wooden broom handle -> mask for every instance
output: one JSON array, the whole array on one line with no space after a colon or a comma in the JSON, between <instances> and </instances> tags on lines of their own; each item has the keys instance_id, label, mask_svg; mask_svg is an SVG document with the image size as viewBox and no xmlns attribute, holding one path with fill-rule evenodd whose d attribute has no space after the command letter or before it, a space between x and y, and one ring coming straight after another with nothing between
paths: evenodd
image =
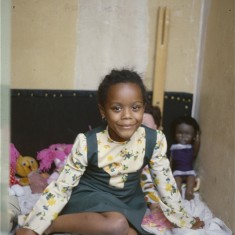
<instances>
[{"instance_id":1,"label":"wooden broom handle","mask_svg":"<svg viewBox=\"0 0 235 235\"><path fill-rule=\"evenodd\" d=\"M170 21L169 14L169 9L166 8L168 7L159 7L158 12L157 37L156 35L156 39L155 58L155 64L153 82L153 90L152 105L155 106L159 106L160 109L162 114L163 116L164 91L165 89L166 65L167 57L167 49L169 30L169 25Z\"/></svg>"}]
</instances>

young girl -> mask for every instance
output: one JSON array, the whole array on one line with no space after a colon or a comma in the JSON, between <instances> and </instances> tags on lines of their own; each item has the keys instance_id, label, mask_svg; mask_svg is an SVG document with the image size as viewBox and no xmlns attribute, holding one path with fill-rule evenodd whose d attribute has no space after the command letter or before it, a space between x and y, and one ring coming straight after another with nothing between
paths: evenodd
<instances>
[{"instance_id":1,"label":"young girl","mask_svg":"<svg viewBox=\"0 0 235 235\"><path fill-rule=\"evenodd\" d=\"M199 150L200 142L200 130L199 126L197 122L194 118L186 116L182 116L173 121L172 128L172 133L175 143L170 147L171 153L171 158L173 174L175 178L178 188L181 193L182 183L185 182L186 184L185 199L190 200L194 198L193 190L195 186L196 182L196 174L193 168L193 164Z\"/></svg>"},{"instance_id":2,"label":"young girl","mask_svg":"<svg viewBox=\"0 0 235 235\"><path fill-rule=\"evenodd\" d=\"M100 113L106 120L105 125L83 134L79 134L76 139L70 155L64 168L57 181L50 184L43 193L32 211L23 223L23 227L16 231L16 235L24 235L47 234L59 232L77 233L85 235L126 235L149 234L141 228L141 222L146 210L146 205L140 185L140 179L141 171L146 164L150 164L150 169L154 178L154 182L162 199L164 211L174 224L180 227L186 227L196 229L203 226L203 222L197 218L193 218L186 213L183 208L180 195L176 189L176 184L169 167L169 162L166 156L166 141L162 132L141 126L146 100L146 91L141 78L136 72L127 70L113 70L102 81L98 89L98 98ZM149 140L156 138L155 143L150 155L146 153L149 148L146 142L147 136Z\"/></svg>"}]
</instances>

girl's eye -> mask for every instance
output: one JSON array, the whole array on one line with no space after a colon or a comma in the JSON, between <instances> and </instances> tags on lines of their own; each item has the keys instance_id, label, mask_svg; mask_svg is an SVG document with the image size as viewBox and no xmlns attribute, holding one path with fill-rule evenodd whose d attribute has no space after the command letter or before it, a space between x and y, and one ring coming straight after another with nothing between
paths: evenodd
<instances>
[{"instance_id":1,"label":"girl's eye","mask_svg":"<svg viewBox=\"0 0 235 235\"><path fill-rule=\"evenodd\" d=\"M141 107L138 105L134 105L132 108L133 111L138 111Z\"/></svg>"},{"instance_id":2,"label":"girl's eye","mask_svg":"<svg viewBox=\"0 0 235 235\"><path fill-rule=\"evenodd\" d=\"M115 112L117 112L121 111L121 106L116 106L112 108Z\"/></svg>"}]
</instances>

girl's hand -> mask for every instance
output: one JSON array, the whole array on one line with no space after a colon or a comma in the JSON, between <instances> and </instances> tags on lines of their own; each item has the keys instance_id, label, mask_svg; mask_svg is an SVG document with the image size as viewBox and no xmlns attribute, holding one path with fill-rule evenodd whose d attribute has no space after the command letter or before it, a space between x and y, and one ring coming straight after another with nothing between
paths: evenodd
<instances>
[{"instance_id":1,"label":"girl's hand","mask_svg":"<svg viewBox=\"0 0 235 235\"><path fill-rule=\"evenodd\" d=\"M149 207L149 208L152 214L153 213L155 213L153 212L159 209L159 204L157 203L151 203Z\"/></svg>"},{"instance_id":2,"label":"girl's hand","mask_svg":"<svg viewBox=\"0 0 235 235\"><path fill-rule=\"evenodd\" d=\"M35 232L29 229L25 228L19 228L18 230L17 228L15 235L37 235Z\"/></svg>"},{"instance_id":3,"label":"girl's hand","mask_svg":"<svg viewBox=\"0 0 235 235\"><path fill-rule=\"evenodd\" d=\"M205 224L203 224L205 223L198 218L200 217L195 217L197 218L193 218L197 221L192 225L191 229L198 229L203 228Z\"/></svg>"}]
</instances>

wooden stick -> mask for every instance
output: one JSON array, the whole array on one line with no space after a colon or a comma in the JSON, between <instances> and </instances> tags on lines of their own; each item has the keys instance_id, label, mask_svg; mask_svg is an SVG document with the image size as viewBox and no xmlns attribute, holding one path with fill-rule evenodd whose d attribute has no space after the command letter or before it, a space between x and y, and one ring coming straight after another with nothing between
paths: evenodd
<instances>
[{"instance_id":1,"label":"wooden stick","mask_svg":"<svg viewBox=\"0 0 235 235\"><path fill-rule=\"evenodd\" d=\"M167 57L167 48L169 29L170 18L169 15L169 9L166 8L168 7L159 7L158 12L157 37L156 35L156 39L155 58L154 79L153 86L153 92L152 105L155 106L159 106L160 109L162 114L163 116L164 91L165 89L166 65Z\"/></svg>"}]
</instances>

